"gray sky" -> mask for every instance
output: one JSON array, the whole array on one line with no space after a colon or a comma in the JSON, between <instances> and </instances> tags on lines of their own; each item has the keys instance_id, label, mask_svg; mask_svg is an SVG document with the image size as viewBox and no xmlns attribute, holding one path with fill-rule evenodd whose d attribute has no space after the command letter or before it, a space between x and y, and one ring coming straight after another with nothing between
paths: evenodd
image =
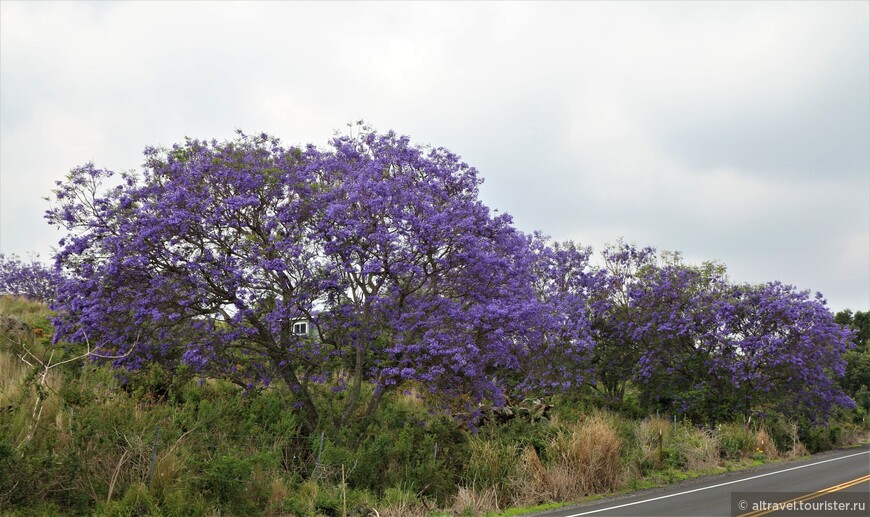
<instances>
[{"instance_id":1,"label":"gray sky","mask_svg":"<svg viewBox=\"0 0 870 517\"><path fill-rule=\"evenodd\" d=\"M235 129L273 134L290 144L326 144L333 132L358 119L458 153L486 179L481 193L488 206L513 215L517 226L600 248L618 238L683 253L689 261L718 260L726 264L734 281L778 280L825 294L832 309L870 310L870 2L527 3L517 2L257 3L57 3L4 1L0 3L0 254L38 252L45 259L60 236L41 219L53 182L75 166L89 161L114 170L139 169L145 145L171 145L186 137L229 139Z\"/></svg>"}]
</instances>

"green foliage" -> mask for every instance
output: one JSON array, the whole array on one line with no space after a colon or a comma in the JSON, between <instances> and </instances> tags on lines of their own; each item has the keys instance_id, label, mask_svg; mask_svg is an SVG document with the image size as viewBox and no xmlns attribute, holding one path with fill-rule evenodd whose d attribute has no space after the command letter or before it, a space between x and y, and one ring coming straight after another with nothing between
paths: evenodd
<instances>
[{"instance_id":1,"label":"green foliage","mask_svg":"<svg viewBox=\"0 0 870 517\"><path fill-rule=\"evenodd\" d=\"M816 453L833 448L837 437L840 431L838 426L826 427L822 427L806 426L801 429L801 440L804 444L809 452Z\"/></svg>"},{"instance_id":2,"label":"green foliage","mask_svg":"<svg viewBox=\"0 0 870 517\"><path fill-rule=\"evenodd\" d=\"M134 517L159 516L163 514L160 510L159 503L157 502L144 483L139 482L130 486L125 492L119 501L107 504L100 513L108 517Z\"/></svg>"},{"instance_id":3,"label":"green foliage","mask_svg":"<svg viewBox=\"0 0 870 517\"><path fill-rule=\"evenodd\" d=\"M863 351L870 347L870 311L858 311L853 314L851 310L846 309L837 313L833 318L837 323L851 327L855 332L853 340L856 344L859 351Z\"/></svg>"},{"instance_id":4,"label":"green foliage","mask_svg":"<svg viewBox=\"0 0 870 517\"><path fill-rule=\"evenodd\" d=\"M223 454L210 460L201 466L201 473L193 487L206 498L212 500L217 501L221 508L239 514L249 514L256 512L255 501L246 496L253 477L254 466L257 458L251 457L240 457L235 454Z\"/></svg>"},{"instance_id":5,"label":"green foliage","mask_svg":"<svg viewBox=\"0 0 870 517\"><path fill-rule=\"evenodd\" d=\"M846 362L845 374L840 380L840 384L845 392L855 401L858 411L855 415L856 421L870 411L870 358L870 312L859 311L853 314L850 310L845 310L835 314L835 321L842 325L848 326L854 331L853 340L855 348L845 353L844 358Z\"/></svg>"},{"instance_id":6,"label":"green foliage","mask_svg":"<svg viewBox=\"0 0 870 517\"><path fill-rule=\"evenodd\" d=\"M843 358L847 361L845 374L841 381L844 390L854 399L857 393L862 387L866 387L870 388L870 347L863 350L851 350L845 353Z\"/></svg>"},{"instance_id":7,"label":"green foliage","mask_svg":"<svg viewBox=\"0 0 870 517\"><path fill-rule=\"evenodd\" d=\"M755 439L753 433L741 424L733 423L721 425L718 432L720 448L722 456L728 459L738 459L752 452Z\"/></svg>"},{"instance_id":8,"label":"green foliage","mask_svg":"<svg viewBox=\"0 0 870 517\"><path fill-rule=\"evenodd\" d=\"M862 413L866 415L870 410L870 392L867 385L862 385L853 396L857 407L863 410Z\"/></svg>"},{"instance_id":9,"label":"green foliage","mask_svg":"<svg viewBox=\"0 0 870 517\"><path fill-rule=\"evenodd\" d=\"M344 429L335 436L325 436L321 463L330 466L319 473L334 483L338 483L340 466L344 465L348 485L383 495L388 488L401 485L413 492L442 501L454 491L466 453L466 440L457 423L445 416L432 416L419 400L412 396L400 394L386 397L379 410L369 421ZM319 451L319 435L311 437L311 450Z\"/></svg>"},{"instance_id":10,"label":"green foliage","mask_svg":"<svg viewBox=\"0 0 870 517\"><path fill-rule=\"evenodd\" d=\"M479 430L478 436L489 441L498 440L504 443L514 444L519 450L532 446L544 462L549 460L548 444L559 431L558 426L546 420L538 421L532 421L520 419L514 419L502 425L490 424ZM579 419L575 418L571 421Z\"/></svg>"},{"instance_id":11,"label":"green foliage","mask_svg":"<svg viewBox=\"0 0 870 517\"><path fill-rule=\"evenodd\" d=\"M603 411L589 391L548 398L553 407L550 419L493 421L472 431L436 409L439 400L402 393L388 393L375 413L339 430L330 424L341 404L323 412L320 429L307 435L284 387L246 392L227 382L181 377L157 368L123 374L91 363L69 363L52 371L41 388L32 369L20 368L7 340L0 347L0 364L6 373L1 386L9 404L0 417L0 507L14 515L298 515L340 515L345 505L350 515L364 515L367 508L399 516L437 507L455 509L461 493L479 497L477 509L490 497L499 506L566 500L624 485L642 486L685 478L696 470L707 470L716 459L744 464L756 450L756 424L722 423L712 435L681 422L675 430L669 418L636 419L638 407L620 413ZM762 423L773 441L786 449L801 441L813 452L857 442L866 432L859 410L845 413L829 427L815 427L808 421L792 423L772 413ZM50 337L32 330L48 323L49 311L36 303L0 298L0 310L9 310L23 325L16 336L40 353L49 349ZM594 484L603 478L599 469L578 480L589 453L602 451L604 442L612 444L607 467L614 473L631 473L629 479L614 478L605 485ZM629 382L623 409L638 398ZM42 397L42 415L34 420L32 413L37 397ZM860 406L869 396L865 387L855 394ZM659 461L658 432L663 436L663 461ZM322 431L323 449L316 467ZM156 458L152 468L155 435L157 439Z\"/></svg>"}]
</instances>

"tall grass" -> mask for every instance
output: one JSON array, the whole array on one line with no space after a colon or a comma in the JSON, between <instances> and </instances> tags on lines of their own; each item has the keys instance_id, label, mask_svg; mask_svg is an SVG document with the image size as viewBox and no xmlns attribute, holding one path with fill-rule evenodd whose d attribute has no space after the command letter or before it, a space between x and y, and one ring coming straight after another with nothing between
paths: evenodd
<instances>
[{"instance_id":1,"label":"tall grass","mask_svg":"<svg viewBox=\"0 0 870 517\"><path fill-rule=\"evenodd\" d=\"M621 459L623 446L616 419L603 413L596 413L578 422L567 424L552 438L547 442L543 451L546 461L542 460L537 450L530 446L525 447L520 456L516 494L513 504L533 504L576 500L587 495L610 492L620 487L624 479L624 466Z\"/></svg>"},{"instance_id":2,"label":"tall grass","mask_svg":"<svg viewBox=\"0 0 870 517\"><path fill-rule=\"evenodd\" d=\"M622 445L614 419L603 413L596 413L582 421L571 425L556 437L550 445L552 461L552 479L559 498L565 500L587 495L612 491L620 485L622 469L620 457Z\"/></svg>"},{"instance_id":3,"label":"tall grass","mask_svg":"<svg viewBox=\"0 0 870 517\"><path fill-rule=\"evenodd\" d=\"M769 458L779 458L779 452L773 439L765 428L759 428L754 434L754 439L755 443L754 445L756 453L760 453Z\"/></svg>"},{"instance_id":4,"label":"tall grass","mask_svg":"<svg viewBox=\"0 0 870 517\"><path fill-rule=\"evenodd\" d=\"M497 439L486 439L477 435L469 441L469 455L464 477L466 491L463 495L470 500L482 497L491 502L493 509L505 507L513 501L514 490L518 483L519 451L517 445L512 443L505 443ZM489 502L480 505L491 506Z\"/></svg>"},{"instance_id":5,"label":"tall grass","mask_svg":"<svg viewBox=\"0 0 870 517\"><path fill-rule=\"evenodd\" d=\"M742 424L738 423L727 423L719 426L718 431L722 456L728 459L738 459L746 456L752 454L755 441L755 437L753 432Z\"/></svg>"},{"instance_id":6,"label":"tall grass","mask_svg":"<svg viewBox=\"0 0 870 517\"><path fill-rule=\"evenodd\" d=\"M651 416L636 423L634 427L636 440L635 459L637 469L642 473L660 466L663 461L664 443L673 444L673 425L667 420L657 416Z\"/></svg>"},{"instance_id":7,"label":"tall grass","mask_svg":"<svg viewBox=\"0 0 870 517\"><path fill-rule=\"evenodd\" d=\"M22 382L29 370L26 364L22 361L9 350L0 348L0 410L7 411L11 411L14 403L21 397L22 391Z\"/></svg>"},{"instance_id":8,"label":"tall grass","mask_svg":"<svg viewBox=\"0 0 870 517\"><path fill-rule=\"evenodd\" d=\"M720 465L720 449L718 437L712 432L702 430L689 426L679 426L676 439L676 448L680 466L692 471L707 471Z\"/></svg>"}]
</instances>

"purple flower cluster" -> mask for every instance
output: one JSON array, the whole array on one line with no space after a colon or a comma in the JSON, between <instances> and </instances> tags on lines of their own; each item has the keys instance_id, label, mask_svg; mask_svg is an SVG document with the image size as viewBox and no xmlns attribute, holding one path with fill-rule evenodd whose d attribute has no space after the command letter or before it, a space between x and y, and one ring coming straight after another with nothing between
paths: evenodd
<instances>
[{"instance_id":1,"label":"purple flower cluster","mask_svg":"<svg viewBox=\"0 0 870 517\"><path fill-rule=\"evenodd\" d=\"M57 287L63 278L56 271L38 260L38 257L33 257L26 261L15 255L8 256L0 255L0 295L15 295L46 303L54 299Z\"/></svg>"}]
</instances>

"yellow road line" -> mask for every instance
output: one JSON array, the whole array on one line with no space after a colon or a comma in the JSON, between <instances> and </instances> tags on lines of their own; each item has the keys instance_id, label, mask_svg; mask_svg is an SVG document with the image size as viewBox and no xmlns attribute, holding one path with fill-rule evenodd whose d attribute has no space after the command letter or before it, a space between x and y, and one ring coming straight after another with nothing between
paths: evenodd
<instances>
[{"instance_id":1,"label":"yellow road line","mask_svg":"<svg viewBox=\"0 0 870 517\"><path fill-rule=\"evenodd\" d=\"M866 475L861 477L811 493L787 501L770 504L775 504L778 508L751 512L739 515L738 517L757 517L775 512L784 510L783 506L787 505L791 503L808 501L825 495L831 493L845 489L850 487L870 480L870 475Z\"/></svg>"}]
</instances>

